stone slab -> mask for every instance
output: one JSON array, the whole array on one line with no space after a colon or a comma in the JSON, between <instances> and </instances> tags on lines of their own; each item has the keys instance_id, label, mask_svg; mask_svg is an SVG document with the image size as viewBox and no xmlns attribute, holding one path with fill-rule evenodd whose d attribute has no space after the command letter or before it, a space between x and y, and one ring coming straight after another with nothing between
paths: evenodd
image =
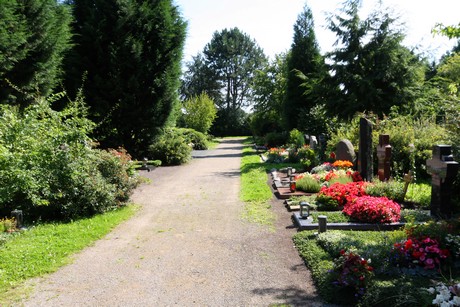
<instances>
[{"instance_id":1,"label":"stone slab","mask_svg":"<svg viewBox=\"0 0 460 307\"><path fill-rule=\"evenodd\" d=\"M290 197L297 196L309 196L314 194L316 193L308 193L301 191L299 191L291 192L289 188L281 187L277 189L277 192L275 192L275 196L276 195L278 199L289 199Z\"/></svg>"},{"instance_id":2,"label":"stone slab","mask_svg":"<svg viewBox=\"0 0 460 307\"><path fill-rule=\"evenodd\" d=\"M332 230L370 230L374 231L383 230L394 230L399 229L405 226L405 223L376 224L360 223L327 223L327 229ZM291 216L295 226L298 227L298 231L305 230L317 230L319 227L318 223L308 223L308 220L300 218L300 214L296 212Z\"/></svg>"}]
</instances>

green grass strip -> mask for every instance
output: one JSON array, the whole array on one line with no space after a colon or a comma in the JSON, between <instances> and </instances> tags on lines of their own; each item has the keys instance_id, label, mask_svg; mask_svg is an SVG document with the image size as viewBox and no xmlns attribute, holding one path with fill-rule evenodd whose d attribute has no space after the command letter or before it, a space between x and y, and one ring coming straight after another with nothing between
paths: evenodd
<instances>
[{"instance_id":1,"label":"green grass strip","mask_svg":"<svg viewBox=\"0 0 460 307\"><path fill-rule=\"evenodd\" d=\"M275 216L271 210L271 206L269 202L273 196L271 189L267 184L267 179L268 179L265 165L261 163L259 155L254 150L247 146L243 151L243 155L241 163L241 184L240 199L245 202L245 209L243 213L243 219L256 224L268 226L272 231L274 226Z\"/></svg>"},{"instance_id":2,"label":"green grass strip","mask_svg":"<svg viewBox=\"0 0 460 307\"><path fill-rule=\"evenodd\" d=\"M53 272L71 261L71 255L90 245L107 234L117 225L133 216L137 209L133 204L122 208L118 210L95 216L91 218L83 219L69 223L61 223L45 224L33 227L8 241L0 247L0 305L5 304L5 300L11 299L11 293L7 293L28 279L41 276L45 274Z\"/></svg>"}]
</instances>

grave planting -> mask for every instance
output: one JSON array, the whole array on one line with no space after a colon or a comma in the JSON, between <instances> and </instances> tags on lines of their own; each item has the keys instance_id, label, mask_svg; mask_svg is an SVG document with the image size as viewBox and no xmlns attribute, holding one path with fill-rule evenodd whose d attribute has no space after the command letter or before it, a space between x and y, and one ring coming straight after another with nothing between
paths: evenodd
<instances>
[{"instance_id":1,"label":"grave planting","mask_svg":"<svg viewBox=\"0 0 460 307\"><path fill-rule=\"evenodd\" d=\"M359 145L357 153L349 140L343 139L334 147L334 151L324 155L326 162L300 169L293 169L287 164L271 171L272 186L275 194L291 213L293 222L299 231L293 238L295 245L311 272L319 292L325 301L330 303L366 306L400 305L409 306L426 306L446 304L454 304L460 300L457 289L460 276L459 268L460 260L460 221L453 202L453 183L457 175L459 166L448 145L433 145L432 158L426 160L427 173L432 176L432 185L415 183L414 172L424 168L419 166L401 176L395 176L392 167L392 151L400 152L400 148L394 148L388 134L379 135L378 146L372 146L373 125L363 118L360 122ZM319 190L299 196L298 190L309 190L314 182L320 186ZM327 152L327 148L316 148L314 152L317 157ZM286 190L282 185L295 182L296 190ZM283 150L290 152L288 144ZM302 209L308 204L308 212Z\"/></svg>"}]
</instances>

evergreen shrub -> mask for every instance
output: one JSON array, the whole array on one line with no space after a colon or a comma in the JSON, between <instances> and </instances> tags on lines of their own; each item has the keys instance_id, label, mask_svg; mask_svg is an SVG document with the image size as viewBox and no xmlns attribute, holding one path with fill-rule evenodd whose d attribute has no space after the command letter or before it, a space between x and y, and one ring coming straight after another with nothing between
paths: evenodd
<instances>
[{"instance_id":1,"label":"evergreen shrub","mask_svg":"<svg viewBox=\"0 0 460 307\"><path fill-rule=\"evenodd\" d=\"M208 149L208 147L207 138L205 134L190 128L179 128L178 131L181 132L187 144L191 144L193 149L196 150L204 150Z\"/></svg>"},{"instance_id":2,"label":"evergreen shrub","mask_svg":"<svg viewBox=\"0 0 460 307\"><path fill-rule=\"evenodd\" d=\"M192 148L187 142L180 130L175 128L166 128L160 136L156 140L153 144L149 146L149 152L150 158L157 159L162 161L162 165L179 165L183 164L187 162L191 159L191 154Z\"/></svg>"}]
</instances>

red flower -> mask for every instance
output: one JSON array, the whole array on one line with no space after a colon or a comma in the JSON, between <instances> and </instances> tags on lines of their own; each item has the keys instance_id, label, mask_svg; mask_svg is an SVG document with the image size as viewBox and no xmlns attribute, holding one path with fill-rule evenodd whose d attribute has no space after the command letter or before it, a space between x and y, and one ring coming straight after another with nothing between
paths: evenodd
<instances>
[{"instance_id":1,"label":"red flower","mask_svg":"<svg viewBox=\"0 0 460 307\"><path fill-rule=\"evenodd\" d=\"M336 158L336 154L333 152L331 152L329 156L330 158L335 160Z\"/></svg>"}]
</instances>

